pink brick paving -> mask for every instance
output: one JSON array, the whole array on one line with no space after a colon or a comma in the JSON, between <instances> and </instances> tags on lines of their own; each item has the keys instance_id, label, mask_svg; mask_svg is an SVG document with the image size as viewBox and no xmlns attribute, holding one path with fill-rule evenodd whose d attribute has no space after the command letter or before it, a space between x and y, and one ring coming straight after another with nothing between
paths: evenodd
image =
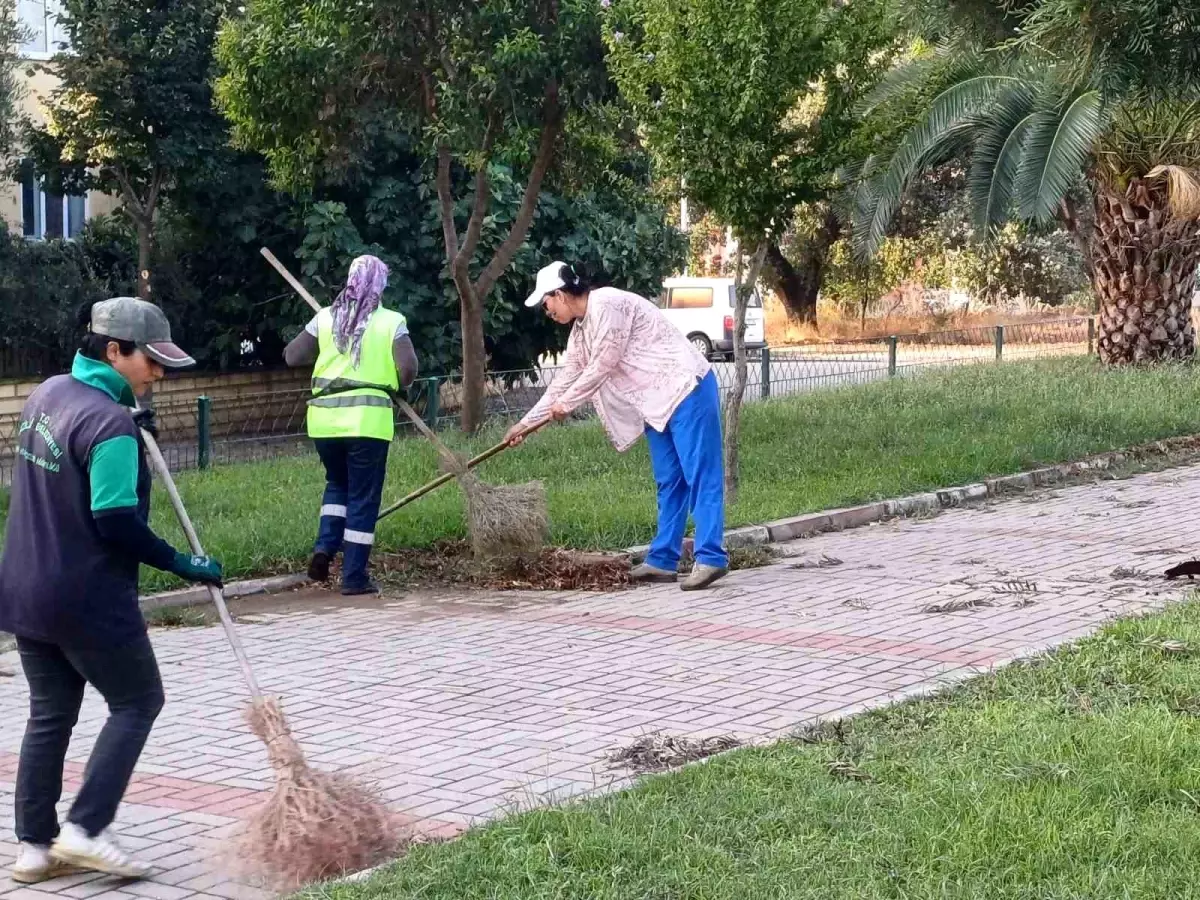
<instances>
[{"instance_id":1,"label":"pink brick paving","mask_svg":"<svg viewBox=\"0 0 1200 900\"><path fill-rule=\"evenodd\" d=\"M348 768L371 780L426 833L441 835L512 809L620 787L629 780L603 762L607 752L654 728L698 736L731 733L747 740L770 739L816 717L848 714L973 675L1000 663L1085 635L1113 616L1139 613L1181 596L1184 589L1153 580L1112 575L1117 566L1157 573L1190 551L1200 493L1200 467L1050 492L1041 496L833 534L787 545L791 557L767 568L736 573L709 593L688 595L668 586L613 593L472 595L449 593L386 596L373 605L348 606L321 592L241 628L266 689L280 695L313 765ZM169 700L116 827L128 844L162 866L162 874L140 885L84 875L23 889L0 877L1 900L44 900L47 893L102 900L262 900L264 893L227 877L213 861L222 839L272 783L264 752L239 719L246 695L219 628L158 631L154 636ZM0 829L11 829L12 785L27 699L20 675L0 683ZM71 756L67 790L72 790L104 713L99 699L89 694ZM928 603L971 597L986 599L991 605L941 616L919 612ZM1017 596L1002 591L1014 582L1029 582L1037 591ZM842 560L842 565L814 567L825 556ZM20 669L13 653L0 663Z\"/></svg>"}]
</instances>

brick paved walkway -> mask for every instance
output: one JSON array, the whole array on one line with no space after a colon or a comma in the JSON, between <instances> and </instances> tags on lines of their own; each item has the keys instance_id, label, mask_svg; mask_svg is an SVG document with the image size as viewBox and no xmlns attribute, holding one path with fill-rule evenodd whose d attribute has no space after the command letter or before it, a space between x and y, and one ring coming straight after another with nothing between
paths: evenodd
<instances>
[{"instance_id":1,"label":"brick paved walkway","mask_svg":"<svg viewBox=\"0 0 1200 900\"><path fill-rule=\"evenodd\" d=\"M1045 493L1039 496L818 537L787 546L792 557L765 569L736 573L711 592L687 595L670 586L607 594L409 595L349 606L333 595L309 593L244 625L242 633L266 689L280 694L312 763L324 767L348 766L381 781L388 797L429 831L444 833L512 808L620 786L626 774L607 767L605 753L653 729L696 735L731 733L748 740L769 738L817 716L842 715L973 674L1005 660L1081 636L1109 617L1143 611L1180 595L1183 590L1128 570L1158 573L1189 550L1200 500L1200 467ZM117 826L127 843L163 866L164 873L141 885L82 875L29 890L0 878L0 899L31 900L50 891L80 899L255 900L265 894L226 878L212 860L222 838L271 783L262 748L240 723L244 690L219 628L155 632L169 697ZM13 776L27 698L20 671L0 684L0 829L10 829ZM89 695L71 754L71 787L103 717L102 704ZM991 605L943 615L920 612L928 604L972 597L986 599ZM12 653L0 657L0 667L20 670Z\"/></svg>"}]
</instances>

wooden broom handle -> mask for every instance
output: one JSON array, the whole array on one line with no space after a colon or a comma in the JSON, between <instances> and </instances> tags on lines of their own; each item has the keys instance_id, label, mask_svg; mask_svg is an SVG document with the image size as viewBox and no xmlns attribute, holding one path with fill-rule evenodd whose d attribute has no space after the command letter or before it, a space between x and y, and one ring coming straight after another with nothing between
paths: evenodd
<instances>
[{"instance_id":1,"label":"wooden broom handle","mask_svg":"<svg viewBox=\"0 0 1200 900\"><path fill-rule=\"evenodd\" d=\"M453 473L446 473L406 496L380 512L376 522L454 479L457 476ZM508 441L502 441L468 461L465 467L468 471L472 469L510 447ZM521 436L525 437L537 431L552 420L548 417L524 430Z\"/></svg>"},{"instance_id":2,"label":"wooden broom handle","mask_svg":"<svg viewBox=\"0 0 1200 900\"><path fill-rule=\"evenodd\" d=\"M293 288L312 308L318 314L323 309L320 305L306 289L274 255L268 248L263 247L260 252L267 260Z\"/></svg>"},{"instance_id":3,"label":"wooden broom handle","mask_svg":"<svg viewBox=\"0 0 1200 900\"><path fill-rule=\"evenodd\" d=\"M187 512L156 440L145 428L140 430L154 470L166 489L179 522L185 533L192 553L199 556L205 555L197 534ZM207 586L210 596L218 611L223 627L253 698L256 703L262 701L262 693L243 645L236 632L221 589L211 584Z\"/></svg>"}]
</instances>

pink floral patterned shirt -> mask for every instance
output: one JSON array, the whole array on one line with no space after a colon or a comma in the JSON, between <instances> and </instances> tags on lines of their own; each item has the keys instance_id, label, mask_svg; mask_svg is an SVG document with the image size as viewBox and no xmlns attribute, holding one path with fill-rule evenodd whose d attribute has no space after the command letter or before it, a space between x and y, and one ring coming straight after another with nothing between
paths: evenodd
<instances>
[{"instance_id":1,"label":"pink floral patterned shirt","mask_svg":"<svg viewBox=\"0 0 1200 900\"><path fill-rule=\"evenodd\" d=\"M643 434L646 423L659 432L664 430L673 412L710 370L710 364L650 301L636 294L613 288L598 288L590 292L586 315L575 322L569 338L564 362L538 403L521 421L528 426L544 419L556 403L570 411L591 400L616 450L625 452Z\"/></svg>"}]
</instances>

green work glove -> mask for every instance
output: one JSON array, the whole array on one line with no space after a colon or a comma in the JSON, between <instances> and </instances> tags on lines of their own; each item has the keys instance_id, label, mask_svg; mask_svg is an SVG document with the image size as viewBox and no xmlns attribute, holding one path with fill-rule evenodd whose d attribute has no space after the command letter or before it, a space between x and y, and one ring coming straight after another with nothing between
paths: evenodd
<instances>
[{"instance_id":1,"label":"green work glove","mask_svg":"<svg viewBox=\"0 0 1200 900\"><path fill-rule=\"evenodd\" d=\"M221 564L209 556L193 555L181 552L177 552L174 559L173 565L170 571L182 578L189 581L221 586L223 573Z\"/></svg>"}]
</instances>

